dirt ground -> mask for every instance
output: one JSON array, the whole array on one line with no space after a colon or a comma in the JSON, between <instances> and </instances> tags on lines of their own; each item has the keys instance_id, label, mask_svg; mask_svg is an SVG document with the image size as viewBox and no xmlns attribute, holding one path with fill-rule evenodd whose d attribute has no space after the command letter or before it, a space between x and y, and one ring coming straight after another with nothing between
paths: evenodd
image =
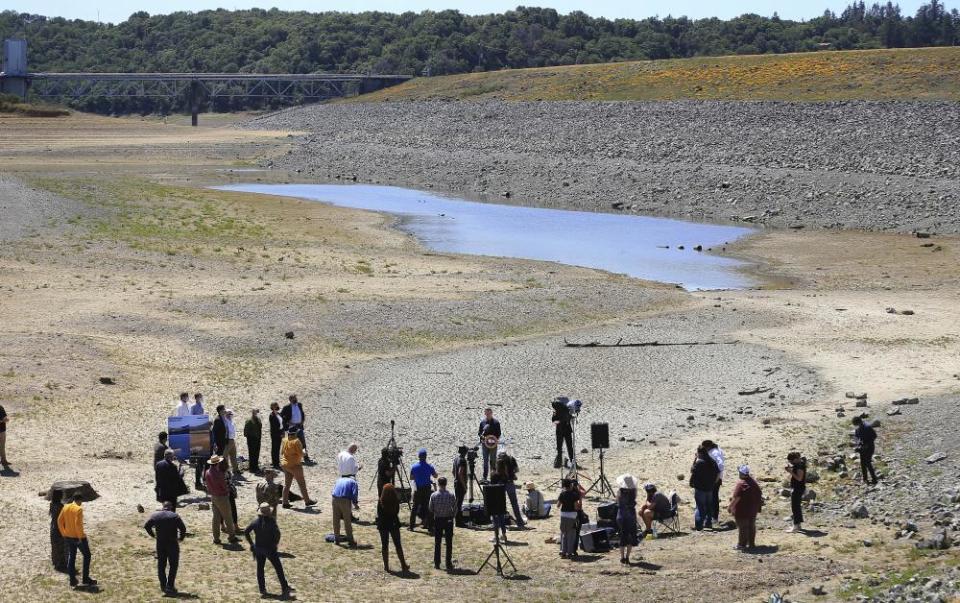
<instances>
[{"instance_id":1,"label":"dirt ground","mask_svg":"<svg viewBox=\"0 0 960 603\"><path fill-rule=\"evenodd\" d=\"M53 121L0 117L0 193L5 214L29 225L4 239L0 255L0 401L11 415L7 447L14 471L0 475L0 590L36 600L158 600L152 543L140 528L154 502L150 458L152 443L180 391L203 391L209 404L226 403L242 417L296 391L305 402L317 464L306 469L311 492L320 502L318 512L285 511L280 514L286 569L300 601L449 598L595 600L759 601L775 590L808 601L811 583L828 584L826 600L839 599L838 577L915 563L908 543L895 543L883 526L812 516L806 537L784 534L789 504L776 495L788 449L814 450L843 436L833 411L848 390L867 391L873 400L957 392L960 351L960 239L809 231L765 231L738 244L734 254L752 260L767 286L749 291L691 293L583 269L541 263L429 253L390 226L384 216L299 201L204 190L203 185L249 180L284 181L297 175L245 170L257 159L286 153L290 133L238 130L219 120L197 129L153 119L117 119L79 115ZM489 531L457 531L455 560L463 571L449 575L432 569L430 536L403 531L404 545L415 574L403 578L382 573L369 482L376 452L394 408L352 413L354 402L329 393L407 362L429 364L454 356L481 369L511 356L496 349L516 346L550 356L563 336L593 338L625 330L661 329L668 335L701 325L713 335L745 344L695 358L707 389L725 386L716 403L732 409L722 422L698 406L694 427L678 426L657 441L617 442L606 459L611 477L627 471L681 492L683 535L643 543L632 567L619 565L616 552L566 563L556 556L556 518L509 535L519 575L510 580L473 573L490 549ZM708 436L724 446L731 466L748 460L770 499L760 522L761 552L749 555L734 552L735 531L694 532L686 474L695 444ZM57 479L88 479L102 497L84 508L100 593L73 593L49 564L47 503L36 494ZM248 552L210 544L210 515L191 497L180 511L191 533L183 548L178 587L199 600L251 600L257 596L253 562ZM621 402L627 416L685 408L702 393L689 384L670 389L671 355L602 359L586 350L579 360L597 372L597 396L630 377L644 380L651 400ZM352 438L362 443L360 548L349 551L321 541L330 528L329 491L335 476L331 455ZM421 425L470 435L476 428L462 400L450 400L440 391L416 401ZM733 388L761 383L775 362L794 377L781 383L783 404L738 397ZM557 477L544 461L523 457L520 475L545 487ZM254 517L253 477L239 486L241 524ZM515 362L502 373L515 384L533 380L536 362ZM550 425L528 437L549 447ZM453 452L438 451L437 465L445 474ZM518 416L536 416L525 400L514 408ZM584 472L595 477L597 458L588 454ZM856 545L868 535L877 543L869 550ZM98 384L102 375L116 379L114 387ZM887 314L888 306L915 314ZM829 501L829 483L819 494Z\"/></svg>"}]
</instances>

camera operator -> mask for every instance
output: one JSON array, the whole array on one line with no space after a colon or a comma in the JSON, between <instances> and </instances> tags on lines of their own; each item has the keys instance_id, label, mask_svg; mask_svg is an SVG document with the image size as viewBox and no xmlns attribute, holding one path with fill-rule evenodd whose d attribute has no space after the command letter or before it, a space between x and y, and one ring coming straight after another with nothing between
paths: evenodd
<instances>
[{"instance_id":1,"label":"camera operator","mask_svg":"<svg viewBox=\"0 0 960 603\"><path fill-rule=\"evenodd\" d=\"M432 491L432 479L437 477L437 473L433 466L427 462L427 452L426 448L419 448L418 453L418 461L410 467L410 477L416 488L413 501L409 530L414 532L418 516L422 518L423 526L428 530L432 531L432 518L429 511L429 502Z\"/></svg>"},{"instance_id":2,"label":"camera operator","mask_svg":"<svg viewBox=\"0 0 960 603\"><path fill-rule=\"evenodd\" d=\"M555 459L554 468L560 469L563 465L563 459L562 452L565 441L569 460L570 458L572 464L574 458L572 414L568 405L569 400L564 397L558 397L552 403L553 412L552 421L555 426L556 432L556 445L557 453Z\"/></svg>"},{"instance_id":3,"label":"camera operator","mask_svg":"<svg viewBox=\"0 0 960 603\"><path fill-rule=\"evenodd\" d=\"M458 455L454 458L452 470L452 474L454 482L454 492L456 499L457 510L456 517L456 523L457 527L463 527L465 523L462 510L463 502L467 492L469 476L467 455L469 448L461 445L458 449Z\"/></svg>"},{"instance_id":4,"label":"camera operator","mask_svg":"<svg viewBox=\"0 0 960 603\"><path fill-rule=\"evenodd\" d=\"M479 422L478 435L482 447L483 463L483 481L487 481L489 476L490 458L494 449L487 447L484 441L488 436L494 436L499 441L502 436L501 426L499 421L493 417L493 409L488 407L484 411L484 418Z\"/></svg>"},{"instance_id":5,"label":"camera operator","mask_svg":"<svg viewBox=\"0 0 960 603\"><path fill-rule=\"evenodd\" d=\"M496 470L497 482L502 483L509 499L512 507L518 529L524 529L525 525L518 501L516 487L516 482L518 467L516 459L503 450L498 454L496 462Z\"/></svg>"},{"instance_id":6,"label":"camera operator","mask_svg":"<svg viewBox=\"0 0 960 603\"><path fill-rule=\"evenodd\" d=\"M391 459L391 450L386 447L382 449L382 453L377 465L377 476L376 480L378 496L382 495L384 484L394 484L396 466Z\"/></svg>"}]
</instances>

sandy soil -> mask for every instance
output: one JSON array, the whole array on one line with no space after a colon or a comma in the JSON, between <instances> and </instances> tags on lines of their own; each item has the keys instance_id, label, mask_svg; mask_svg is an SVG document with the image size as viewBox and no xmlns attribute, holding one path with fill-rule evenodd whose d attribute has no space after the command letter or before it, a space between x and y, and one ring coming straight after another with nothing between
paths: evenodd
<instances>
[{"instance_id":1,"label":"sandy soil","mask_svg":"<svg viewBox=\"0 0 960 603\"><path fill-rule=\"evenodd\" d=\"M156 594L151 543L141 531L137 504L154 509L149 449L179 391L204 391L210 403L227 403L242 416L296 391L312 416L308 437L319 463L306 471L312 492L321 502L320 513L284 512L281 517L289 573L302 601L392 597L420 600L461 593L464 598L562 600L592 596L601 600L628 600L641 591L666 600L755 600L776 589L807 595L810 581L861 573L866 562L879 567L904 564L909 546L886 539L884 526L813 517L810 537L783 535L787 505L776 496L783 456L794 446L811 452L842 435L832 411L847 390L867 391L873 399L958 391L958 239L854 233L768 232L739 244L736 253L761 263L768 289L696 294L586 270L546 264L426 253L381 216L297 201L204 191L195 185L262 175L228 172L253 159L285 153L286 133L265 133L83 117L39 124L26 120L3 124L18 147L0 154L3 206L30 228L11 231L0 252L0 399L12 416L7 448L17 474L0 476L0 513L14 520L0 523L1 589L41 601L73 596L48 564L46 503L35 494L59 478L89 479L102 496L86 510L102 595L110 600L151 600ZM456 444L475 433L479 405L495 402L521 464L521 477L546 485L557 477L548 466L552 450L547 401L558 392L581 396L588 402L582 421L607 420L616 442L606 460L611 476L626 470L689 496L683 480L696 443L709 436L725 447L732 465L749 460L772 499L762 519L763 554L744 556L732 551L733 532L695 533L643 544L644 563L626 570L613 554L560 564L546 539L557 530L553 519L517 535L511 553L526 579L510 581L433 572L427 535L403 535L418 579L402 580L381 573L377 550L336 551L318 540L329 528L329 489L335 477L331 457L347 440L360 440L363 460L371 467L393 416L408 450L428 443L445 473ZM250 555L209 545L209 515L192 502L181 511L193 534L185 546L179 587L203 600L251 599L256 589ZM727 346L623 349L566 349L562 340L611 340L737 341ZM488 532L460 531L456 557L462 568L477 568L488 550ZM252 479L240 487L241 522L254 514ZM369 522L375 511L365 474L360 517ZM208 564L229 564L233 580L211 577ZM379 547L373 526L360 525L360 542ZM850 545L875 532L879 544L869 551ZM773 388L760 396L740 396L737 391L758 386ZM585 472L595 476L597 458L585 456ZM914 315L887 314L886 307L914 310ZM693 514L687 504L682 515L686 533ZM115 377L117 386L100 386L99 376Z\"/></svg>"}]
</instances>

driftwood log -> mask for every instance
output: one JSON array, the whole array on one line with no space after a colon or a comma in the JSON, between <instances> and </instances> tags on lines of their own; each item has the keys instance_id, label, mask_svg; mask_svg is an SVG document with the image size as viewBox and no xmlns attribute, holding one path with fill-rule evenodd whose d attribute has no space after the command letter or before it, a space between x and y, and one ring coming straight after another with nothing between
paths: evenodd
<instances>
[{"instance_id":1,"label":"driftwood log","mask_svg":"<svg viewBox=\"0 0 960 603\"><path fill-rule=\"evenodd\" d=\"M615 343L602 343L597 341L581 343L564 340L565 347L574 348L609 348L632 347L650 347L673 346L701 346L724 345L733 345L740 342L736 340L730 341L684 342L661 342L657 341L641 342L630 342L624 343L622 337Z\"/></svg>"}]
</instances>

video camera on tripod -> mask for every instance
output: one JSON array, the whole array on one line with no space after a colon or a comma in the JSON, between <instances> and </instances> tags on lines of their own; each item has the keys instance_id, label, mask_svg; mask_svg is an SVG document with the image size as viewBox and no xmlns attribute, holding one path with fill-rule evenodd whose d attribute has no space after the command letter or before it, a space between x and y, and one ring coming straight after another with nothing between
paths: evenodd
<instances>
[{"instance_id":1,"label":"video camera on tripod","mask_svg":"<svg viewBox=\"0 0 960 603\"><path fill-rule=\"evenodd\" d=\"M378 467L377 475L374 479L378 482L394 484L401 504L411 505L412 492L407 475L407 470L403 461L403 448L398 446L395 435L395 420L390 420L391 434L386 446L382 449L382 457Z\"/></svg>"}]
</instances>

